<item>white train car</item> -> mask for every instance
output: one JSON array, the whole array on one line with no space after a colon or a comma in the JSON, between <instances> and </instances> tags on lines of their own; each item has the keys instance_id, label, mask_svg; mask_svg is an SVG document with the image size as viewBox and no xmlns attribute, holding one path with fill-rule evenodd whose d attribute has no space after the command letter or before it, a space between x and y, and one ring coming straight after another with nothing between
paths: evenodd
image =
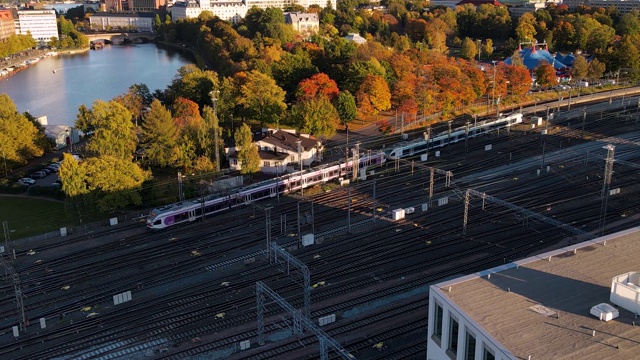
<instances>
[{"instance_id":1,"label":"white train car","mask_svg":"<svg viewBox=\"0 0 640 360\"><path fill-rule=\"evenodd\" d=\"M425 152L429 149L434 149L443 147L450 143L456 143L465 139L466 135L466 127L460 127L452 130L450 134L446 132L439 133L427 140L423 139L417 139L410 141L398 143L386 151L386 155L392 159L402 158L419 154ZM487 120L479 122L474 126L469 127L468 137L471 138L502 129L505 129L522 122L523 117L521 113L516 113L503 117L493 120Z\"/></svg>"},{"instance_id":2,"label":"white train car","mask_svg":"<svg viewBox=\"0 0 640 360\"><path fill-rule=\"evenodd\" d=\"M268 180L239 190L236 193L222 196L216 195L180 202L155 209L148 215L146 223L149 229L162 229L184 223L191 222L199 218L227 210L237 206L249 204L256 201L298 190L329 181L351 173L353 161L351 160L345 163L337 163L287 175L272 180ZM382 164L385 160L384 153L360 156L360 168L364 167Z\"/></svg>"}]
</instances>

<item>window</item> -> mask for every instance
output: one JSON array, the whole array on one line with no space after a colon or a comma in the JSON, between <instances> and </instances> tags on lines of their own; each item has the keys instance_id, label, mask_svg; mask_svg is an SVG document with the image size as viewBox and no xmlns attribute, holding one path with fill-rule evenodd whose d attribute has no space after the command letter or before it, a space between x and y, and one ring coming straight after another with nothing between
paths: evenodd
<instances>
[{"instance_id":1,"label":"window","mask_svg":"<svg viewBox=\"0 0 640 360\"><path fill-rule=\"evenodd\" d=\"M440 344L440 340L442 336L443 324L443 309L441 305L436 302L435 304L434 315L434 322L432 338L439 346Z\"/></svg>"},{"instance_id":2,"label":"window","mask_svg":"<svg viewBox=\"0 0 640 360\"><path fill-rule=\"evenodd\" d=\"M458 342L459 324L456 318L450 316L449 320L450 320L448 344L447 353L449 357L455 360L458 348Z\"/></svg>"},{"instance_id":3,"label":"window","mask_svg":"<svg viewBox=\"0 0 640 360\"><path fill-rule=\"evenodd\" d=\"M264 167L271 167L271 165L270 161L264 161Z\"/></svg>"},{"instance_id":4,"label":"window","mask_svg":"<svg viewBox=\"0 0 640 360\"><path fill-rule=\"evenodd\" d=\"M483 352L483 360L496 360L495 355L492 350L487 348L488 347L484 347Z\"/></svg>"},{"instance_id":5,"label":"window","mask_svg":"<svg viewBox=\"0 0 640 360\"><path fill-rule=\"evenodd\" d=\"M465 352L464 359L467 360L474 360L475 358L476 350L475 352L476 344L476 340L475 336L471 333L467 331L466 333L465 342Z\"/></svg>"}]
</instances>

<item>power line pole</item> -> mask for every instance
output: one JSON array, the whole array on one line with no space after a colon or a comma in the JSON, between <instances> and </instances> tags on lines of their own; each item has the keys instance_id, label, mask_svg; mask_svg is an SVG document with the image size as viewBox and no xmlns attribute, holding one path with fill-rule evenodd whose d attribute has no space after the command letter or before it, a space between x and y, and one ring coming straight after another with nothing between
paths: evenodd
<instances>
[{"instance_id":1,"label":"power line pole","mask_svg":"<svg viewBox=\"0 0 640 360\"><path fill-rule=\"evenodd\" d=\"M297 146L299 162L300 172L300 184L301 196L304 196L304 192L303 187L304 189L303 178L303 164L301 154L302 151L301 140L297 140L296 142Z\"/></svg>"},{"instance_id":2,"label":"power line pole","mask_svg":"<svg viewBox=\"0 0 640 360\"><path fill-rule=\"evenodd\" d=\"M183 178L186 176L183 176L181 172L178 172L177 176L178 180L179 199L179 201L184 201L183 182Z\"/></svg>"},{"instance_id":3,"label":"power line pole","mask_svg":"<svg viewBox=\"0 0 640 360\"><path fill-rule=\"evenodd\" d=\"M602 200L600 220L600 235L603 237L605 230L607 207L610 186L613 170L615 149L614 145L609 144L604 147L607 151L607 155L605 167L603 184L602 193Z\"/></svg>"}]
</instances>

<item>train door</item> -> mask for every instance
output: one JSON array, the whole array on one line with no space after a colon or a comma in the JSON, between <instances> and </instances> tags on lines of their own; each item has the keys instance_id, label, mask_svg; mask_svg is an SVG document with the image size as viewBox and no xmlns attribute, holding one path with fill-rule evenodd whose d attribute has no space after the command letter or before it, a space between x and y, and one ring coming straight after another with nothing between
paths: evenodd
<instances>
[{"instance_id":1,"label":"train door","mask_svg":"<svg viewBox=\"0 0 640 360\"><path fill-rule=\"evenodd\" d=\"M188 214L189 220L190 221L194 221L196 218L196 213L195 209L193 210L189 210Z\"/></svg>"},{"instance_id":2,"label":"train door","mask_svg":"<svg viewBox=\"0 0 640 360\"><path fill-rule=\"evenodd\" d=\"M276 183L274 186L269 188L269 195L270 197L274 197L276 196L278 191L279 183Z\"/></svg>"}]
</instances>

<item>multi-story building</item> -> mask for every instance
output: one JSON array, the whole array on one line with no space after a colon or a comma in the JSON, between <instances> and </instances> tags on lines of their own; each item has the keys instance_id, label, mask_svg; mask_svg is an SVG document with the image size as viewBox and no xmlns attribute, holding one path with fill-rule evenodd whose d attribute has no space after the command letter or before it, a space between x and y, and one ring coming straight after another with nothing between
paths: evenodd
<instances>
[{"instance_id":1,"label":"multi-story building","mask_svg":"<svg viewBox=\"0 0 640 360\"><path fill-rule=\"evenodd\" d=\"M604 359L628 360L637 359L640 352L640 333L637 316L640 311L640 277L638 259L640 228L636 227L628 230L554 250L476 273L444 281L430 286L429 297L427 360L471 360L566 359L597 360Z\"/></svg>"},{"instance_id":2,"label":"multi-story building","mask_svg":"<svg viewBox=\"0 0 640 360\"><path fill-rule=\"evenodd\" d=\"M130 10L135 11L141 12L152 11L156 10L166 5L166 0L131 0L129 3Z\"/></svg>"},{"instance_id":3,"label":"multi-story building","mask_svg":"<svg viewBox=\"0 0 640 360\"><path fill-rule=\"evenodd\" d=\"M297 32L306 36L309 36L317 33L319 29L319 22L318 13L313 13L289 12L285 14L285 23L292 25Z\"/></svg>"},{"instance_id":4,"label":"multi-story building","mask_svg":"<svg viewBox=\"0 0 640 360\"><path fill-rule=\"evenodd\" d=\"M303 0L299 1L289 0L203 0L197 1L191 0L187 0L183 2L175 2L171 10L172 21L187 18L197 18L202 11L206 10L210 11L220 19L234 23L239 22L246 14L248 10L254 6L263 9L271 7L282 8L295 4L300 5L307 8L311 5L326 6L326 2L321 0ZM336 0L330 0L332 7L336 9Z\"/></svg>"},{"instance_id":5,"label":"multi-story building","mask_svg":"<svg viewBox=\"0 0 640 360\"><path fill-rule=\"evenodd\" d=\"M95 13L90 16L91 29L96 30L114 30L118 29L129 30L136 30L142 32L153 32L153 21L155 17L155 13Z\"/></svg>"},{"instance_id":6,"label":"multi-story building","mask_svg":"<svg viewBox=\"0 0 640 360\"><path fill-rule=\"evenodd\" d=\"M14 20L12 15L11 10L0 10L0 40L5 39L16 33L15 28Z\"/></svg>"},{"instance_id":7,"label":"multi-story building","mask_svg":"<svg viewBox=\"0 0 640 360\"><path fill-rule=\"evenodd\" d=\"M621 0L565 0L561 3L568 6L571 11L581 5L593 7L601 7L606 9L610 7L614 7L622 14L628 13L634 10L640 10L640 1L636 0L629 1Z\"/></svg>"},{"instance_id":8,"label":"multi-story building","mask_svg":"<svg viewBox=\"0 0 640 360\"><path fill-rule=\"evenodd\" d=\"M17 12L18 16L15 22L15 34L26 34L30 33L34 40L48 42L53 37L59 38L55 12L54 10L18 10Z\"/></svg>"}]
</instances>

